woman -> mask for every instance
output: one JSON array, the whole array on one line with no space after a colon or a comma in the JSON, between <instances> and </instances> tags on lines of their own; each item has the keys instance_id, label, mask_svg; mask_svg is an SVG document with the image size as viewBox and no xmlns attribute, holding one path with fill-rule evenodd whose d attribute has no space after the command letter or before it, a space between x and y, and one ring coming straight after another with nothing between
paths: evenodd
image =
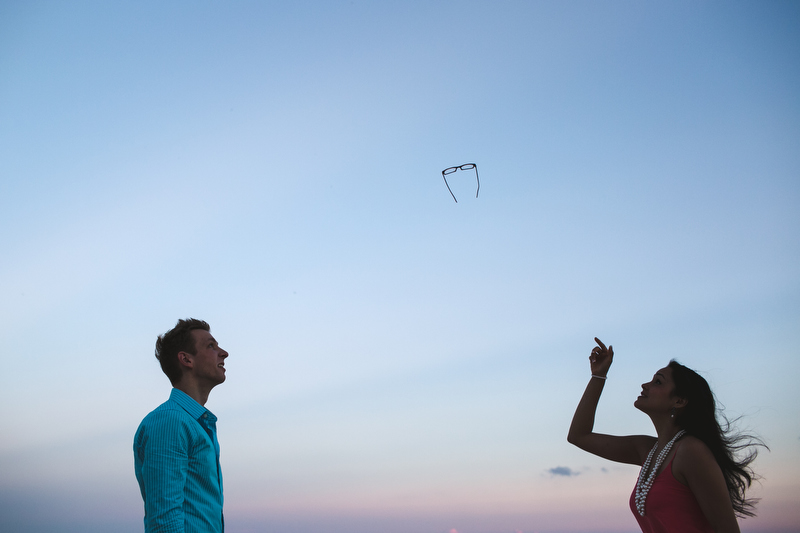
<instances>
[{"instance_id":1,"label":"woman","mask_svg":"<svg viewBox=\"0 0 800 533\"><path fill-rule=\"evenodd\" d=\"M751 436L732 436L717 421L714 398L706 380L693 371L673 360L668 366L659 370L650 382L642 385L642 392L633 405L650 417L657 431L657 438L643 435L613 436L593 432L595 412L613 357L613 348L594 338L598 345L593 349L590 358L592 376L574 415L569 432L568 441L586 451L616 462L643 465L630 502L631 509L644 533L678 532L683 533L740 532L736 516L754 516L754 501L746 499L744 493L755 476L749 466L756 456L755 445L763 445ZM737 459L734 453L748 449L743 459Z\"/></svg>"}]
</instances>

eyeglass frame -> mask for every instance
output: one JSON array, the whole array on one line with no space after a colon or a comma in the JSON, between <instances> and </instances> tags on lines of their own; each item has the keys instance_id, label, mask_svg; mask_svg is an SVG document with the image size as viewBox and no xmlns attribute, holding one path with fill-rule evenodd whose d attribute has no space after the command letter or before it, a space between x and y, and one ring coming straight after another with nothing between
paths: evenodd
<instances>
[{"instance_id":1,"label":"eyeglass frame","mask_svg":"<svg viewBox=\"0 0 800 533\"><path fill-rule=\"evenodd\" d=\"M476 173L477 187L476 194L476 198L478 198L480 187L480 183L477 166L475 163L469 163L458 166L449 167L443 170L442 173L443 178L448 190L456 203L458 203L456 198L449 186L445 175L454 173L459 170L467 170L474 169Z\"/></svg>"}]
</instances>

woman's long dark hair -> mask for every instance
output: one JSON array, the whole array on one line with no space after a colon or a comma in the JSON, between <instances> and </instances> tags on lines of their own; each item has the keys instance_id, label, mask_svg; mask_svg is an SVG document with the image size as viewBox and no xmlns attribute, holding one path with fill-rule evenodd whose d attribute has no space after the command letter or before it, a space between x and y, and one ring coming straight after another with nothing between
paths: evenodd
<instances>
[{"instance_id":1,"label":"woman's long dark hair","mask_svg":"<svg viewBox=\"0 0 800 533\"><path fill-rule=\"evenodd\" d=\"M719 416L723 421L722 426L718 419L714 396L706 380L694 371L673 360L668 365L672 372L672 378L675 384L673 395L687 399L687 405L675 413L675 423L689 434L703 441L712 453L721 469L725 479L735 513L740 517L755 516L755 505L758 500L745 498L745 491L757 477L750 466L757 456L757 446L767 446L759 439L751 435L734 432L730 421L720 412Z\"/></svg>"}]
</instances>

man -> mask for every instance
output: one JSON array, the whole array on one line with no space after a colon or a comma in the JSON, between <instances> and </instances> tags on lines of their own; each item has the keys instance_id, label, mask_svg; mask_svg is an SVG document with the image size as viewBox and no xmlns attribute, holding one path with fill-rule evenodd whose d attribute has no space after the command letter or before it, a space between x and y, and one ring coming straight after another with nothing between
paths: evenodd
<instances>
[{"instance_id":1,"label":"man","mask_svg":"<svg viewBox=\"0 0 800 533\"><path fill-rule=\"evenodd\" d=\"M206 321L191 319L179 320L173 329L157 338L155 355L173 386L169 400L146 416L137 430L134 441L135 473L144 502L145 511L144 524L146 533L220 533L224 532L222 478L219 461L219 447L216 434L216 417L204 407L212 388L225 381L224 363L229 354L217 344Z\"/></svg>"}]
</instances>

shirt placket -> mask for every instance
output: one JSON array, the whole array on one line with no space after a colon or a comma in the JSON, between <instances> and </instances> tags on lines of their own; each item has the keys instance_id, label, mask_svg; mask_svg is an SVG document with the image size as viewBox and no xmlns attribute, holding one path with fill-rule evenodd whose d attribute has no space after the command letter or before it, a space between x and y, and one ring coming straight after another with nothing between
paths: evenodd
<instances>
[{"instance_id":1,"label":"shirt placket","mask_svg":"<svg viewBox=\"0 0 800 533\"><path fill-rule=\"evenodd\" d=\"M199 419L200 424L208 434L213 444L215 452L218 480L220 490L220 494L222 491L222 482L220 468L220 450L217 438L216 425L216 418L207 411ZM224 515L222 518L222 526L224 532Z\"/></svg>"},{"instance_id":2,"label":"shirt placket","mask_svg":"<svg viewBox=\"0 0 800 533\"><path fill-rule=\"evenodd\" d=\"M216 419L206 411L201 418L201 424L211 439L214 447L217 465L218 476L219 474L219 464L220 450L216 432Z\"/></svg>"}]
</instances>

